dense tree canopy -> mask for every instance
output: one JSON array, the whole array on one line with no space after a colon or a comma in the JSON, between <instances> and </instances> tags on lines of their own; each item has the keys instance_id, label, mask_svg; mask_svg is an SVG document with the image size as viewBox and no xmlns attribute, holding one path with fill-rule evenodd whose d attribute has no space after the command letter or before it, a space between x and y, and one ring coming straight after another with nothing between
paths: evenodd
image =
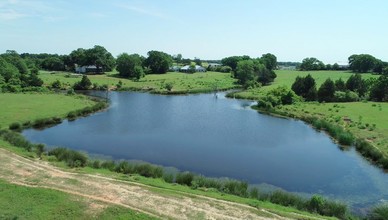
<instances>
[{"instance_id":1,"label":"dense tree canopy","mask_svg":"<svg viewBox=\"0 0 388 220\"><path fill-rule=\"evenodd\" d=\"M309 74L305 77L302 77L298 76L292 86L292 90L298 95L304 98L305 98L306 101L315 101L317 96L316 83L313 77Z\"/></svg>"},{"instance_id":2,"label":"dense tree canopy","mask_svg":"<svg viewBox=\"0 0 388 220\"><path fill-rule=\"evenodd\" d=\"M325 64L321 61L316 58L312 57L311 58L307 58L303 59L302 64L300 66L300 70L304 71L315 70L325 70L326 68Z\"/></svg>"},{"instance_id":3,"label":"dense tree canopy","mask_svg":"<svg viewBox=\"0 0 388 220\"><path fill-rule=\"evenodd\" d=\"M117 68L116 68L119 73L120 76L124 77L137 78L137 79L141 78L144 74L143 67L142 69L142 64L143 60L140 55L136 54L129 55L126 53L122 53L124 54L120 54L117 58Z\"/></svg>"},{"instance_id":4,"label":"dense tree canopy","mask_svg":"<svg viewBox=\"0 0 388 220\"><path fill-rule=\"evenodd\" d=\"M387 75L383 75L379 77L379 78L372 86L370 93L370 98L375 101L388 101L388 77Z\"/></svg>"},{"instance_id":5,"label":"dense tree canopy","mask_svg":"<svg viewBox=\"0 0 388 220\"><path fill-rule=\"evenodd\" d=\"M275 70L277 66L277 57L274 55L270 53L266 53L268 54L263 54L261 58L260 59L264 65L265 65L268 70Z\"/></svg>"},{"instance_id":6,"label":"dense tree canopy","mask_svg":"<svg viewBox=\"0 0 388 220\"><path fill-rule=\"evenodd\" d=\"M234 56L223 58L221 61L222 65L231 67L233 72L234 71L235 71L237 67L237 63L244 60L248 60L252 59L248 56L244 55L245 56Z\"/></svg>"},{"instance_id":7,"label":"dense tree canopy","mask_svg":"<svg viewBox=\"0 0 388 220\"><path fill-rule=\"evenodd\" d=\"M348 59L350 67L351 70L355 72L362 73L364 73L372 71L375 67L376 63L378 66L378 60L374 57L368 54L362 54L358 55L354 54L356 55L351 55Z\"/></svg>"},{"instance_id":8,"label":"dense tree canopy","mask_svg":"<svg viewBox=\"0 0 388 220\"><path fill-rule=\"evenodd\" d=\"M96 66L98 71L96 72L100 72L100 68L103 71L111 71L114 69L115 65L115 60L111 53L107 51L104 47L96 45L92 48L85 51L85 61L84 65L94 65Z\"/></svg>"},{"instance_id":9,"label":"dense tree canopy","mask_svg":"<svg viewBox=\"0 0 388 220\"><path fill-rule=\"evenodd\" d=\"M163 52L157 51L149 51L148 53L148 57L145 59L144 64L146 67L150 68L151 72L157 74L163 74L167 72L172 64L172 57L169 55Z\"/></svg>"},{"instance_id":10,"label":"dense tree canopy","mask_svg":"<svg viewBox=\"0 0 388 220\"><path fill-rule=\"evenodd\" d=\"M359 94L359 96L364 96L368 90L368 85L364 79L362 79L361 74L354 74L347 80L346 85L347 90L355 92Z\"/></svg>"},{"instance_id":11,"label":"dense tree canopy","mask_svg":"<svg viewBox=\"0 0 388 220\"><path fill-rule=\"evenodd\" d=\"M334 94L336 90L335 84L329 77L320 87L318 90L317 94L318 96L318 101L321 102L329 102L334 101Z\"/></svg>"}]
</instances>

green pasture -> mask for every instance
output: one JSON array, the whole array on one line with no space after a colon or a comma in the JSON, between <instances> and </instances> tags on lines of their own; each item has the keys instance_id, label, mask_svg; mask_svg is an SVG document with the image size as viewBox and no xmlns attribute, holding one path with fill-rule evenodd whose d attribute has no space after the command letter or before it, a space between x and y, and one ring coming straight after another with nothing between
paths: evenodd
<instances>
[{"instance_id":1,"label":"green pasture","mask_svg":"<svg viewBox=\"0 0 388 220\"><path fill-rule=\"evenodd\" d=\"M69 96L60 94L40 93L0 93L0 128L7 128L12 123L17 122L22 123L42 118L57 117L63 117L70 111L83 108L87 106L91 106L95 103L88 98L81 96Z\"/></svg>"},{"instance_id":2,"label":"green pasture","mask_svg":"<svg viewBox=\"0 0 388 220\"><path fill-rule=\"evenodd\" d=\"M210 92L216 90L224 90L236 88L235 79L233 79L229 73L210 72L189 74L176 72L171 72L164 74L149 74L137 81L131 79L121 78L115 71L100 75L87 75L93 84L96 83L99 85L107 85L111 88L116 86L121 80L122 84L122 88L126 89L150 91L157 93L164 93L168 91L164 86L170 82L173 86L171 91L177 93L187 93ZM46 85L48 85L57 80L61 81L65 86L69 88L76 82L81 80L80 76L76 76L66 72L54 72L40 71L39 77L43 80Z\"/></svg>"}]
</instances>

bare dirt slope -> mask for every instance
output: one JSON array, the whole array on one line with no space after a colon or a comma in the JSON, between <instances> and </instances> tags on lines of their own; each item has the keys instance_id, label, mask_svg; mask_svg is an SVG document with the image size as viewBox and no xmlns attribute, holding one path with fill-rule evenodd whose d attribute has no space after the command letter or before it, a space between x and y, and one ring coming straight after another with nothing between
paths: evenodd
<instances>
[{"instance_id":1,"label":"bare dirt slope","mask_svg":"<svg viewBox=\"0 0 388 220\"><path fill-rule=\"evenodd\" d=\"M174 193L164 193L152 187L136 183L121 181L101 176L75 173L63 171L43 161L27 159L0 148L0 178L4 179L12 183L25 186L49 188L80 196L96 201L123 206L135 210L160 218L177 219L286 219L265 210L260 210L249 206L215 199L202 196Z\"/></svg>"}]
</instances>

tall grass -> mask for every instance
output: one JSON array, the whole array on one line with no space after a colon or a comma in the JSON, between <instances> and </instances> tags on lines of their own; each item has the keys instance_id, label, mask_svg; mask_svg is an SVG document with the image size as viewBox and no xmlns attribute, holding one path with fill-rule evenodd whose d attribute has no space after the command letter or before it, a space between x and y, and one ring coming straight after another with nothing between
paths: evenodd
<instances>
[{"instance_id":1,"label":"tall grass","mask_svg":"<svg viewBox=\"0 0 388 220\"><path fill-rule=\"evenodd\" d=\"M388 205L386 204L384 205L382 205L374 207L369 213L367 217L370 220L387 220L388 218Z\"/></svg>"}]
</instances>

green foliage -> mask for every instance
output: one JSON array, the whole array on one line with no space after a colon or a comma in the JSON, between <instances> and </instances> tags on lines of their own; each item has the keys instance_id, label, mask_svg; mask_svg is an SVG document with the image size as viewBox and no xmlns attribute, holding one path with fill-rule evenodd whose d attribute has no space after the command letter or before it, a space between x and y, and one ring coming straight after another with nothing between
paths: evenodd
<instances>
[{"instance_id":1,"label":"green foliage","mask_svg":"<svg viewBox=\"0 0 388 220\"><path fill-rule=\"evenodd\" d=\"M167 91L171 91L173 87L173 83L171 82L169 82L165 84L164 87Z\"/></svg>"},{"instance_id":2,"label":"green foliage","mask_svg":"<svg viewBox=\"0 0 388 220\"><path fill-rule=\"evenodd\" d=\"M152 73L161 74L163 74L167 72L172 64L172 57L169 55L163 52L157 51L149 51L148 53L148 57L144 62L145 66L149 67L151 69Z\"/></svg>"},{"instance_id":3,"label":"green foliage","mask_svg":"<svg viewBox=\"0 0 388 220\"><path fill-rule=\"evenodd\" d=\"M367 216L369 220L384 220L388 219L388 205L386 204L378 206L377 206L372 209Z\"/></svg>"},{"instance_id":4,"label":"green foliage","mask_svg":"<svg viewBox=\"0 0 388 220\"><path fill-rule=\"evenodd\" d=\"M23 137L20 133L8 130L0 130L0 136L3 140L8 142L14 146L28 150L26 151L31 151L33 147L33 143L32 145L29 141L25 140L24 135Z\"/></svg>"},{"instance_id":5,"label":"green foliage","mask_svg":"<svg viewBox=\"0 0 388 220\"><path fill-rule=\"evenodd\" d=\"M353 74L346 82L346 88L351 91L356 92L360 95L358 96L364 96L368 90L368 87L366 82L363 78L362 80L361 74Z\"/></svg>"},{"instance_id":6,"label":"green foliage","mask_svg":"<svg viewBox=\"0 0 388 220\"><path fill-rule=\"evenodd\" d=\"M302 63L299 68L303 71L316 70L325 70L326 68L325 64L321 61L313 57L309 58L307 58L303 59Z\"/></svg>"},{"instance_id":7,"label":"green foliage","mask_svg":"<svg viewBox=\"0 0 388 220\"><path fill-rule=\"evenodd\" d=\"M119 73L120 76L125 77L135 78L139 79L144 76L144 73L141 64L142 66L142 59L138 54L134 54L128 55L127 53L123 53L118 56L117 59L116 64L117 62L117 66L116 68Z\"/></svg>"},{"instance_id":8,"label":"green foliage","mask_svg":"<svg viewBox=\"0 0 388 220\"><path fill-rule=\"evenodd\" d=\"M221 61L222 65L227 66L228 66L233 70L231 71L235 71L237 67L238 62L245 60L249 60L252 59L248 56L230 56L232 57L227 57L222 59Z\"/></svg>"},{"instance_id":9,"label":"green foliage","mask_svg":"<svg viewBox=\"0 0 388 220\"><path fill-rule=\"evenodd\" d=\"M108 71L108 72L113 70L115 66L115 60L111 53L106 50L103 46L96 45L93 48L85 50L84 53L83 61L82 65L95 65L97 68L97 72L99 72Z\"/></svg>"},{"instance_id":10,"label":"green foliage","mask_svg":"<svg viewBox=\"0 0 388 220\"><path fill-rule=\"evenodd\" d=\"M192 185L192 182L194 178L194 174L190 172L181 172L176 175L176 177L175 182L181 185L185 185L190 186Z\"/></svg>"},{"instance_id":11,"label":"green foliage","mask_svg":"<svg viewBox=\"0 0 388 220\"><path fill-rule=\"evenodd\" d=\"M62 88L62 84L61 81L57 80L55 81L51 84L51 88L56 89L61 89Z\"/></svg>"},{"instance_id":12,"label":"green foliage","mask_svg":"<svg viewBox=\"0 0 388 220\"><path fill-rule=\"evenodd\" d=\"M63 60L62 60L58 57L47 57L42 61L41 66L43 69L53 71L61 71L65 70L65 66Z\"/></svg>"},{"instance_id":13,"label":"green foliage","mask_svg":"<svg viewBox=\"0 0 388 220\"><path fill-rule=\"evenodd\" d=\"M267 110L279 105L289 105L294 103L300 100L296 94L285 86L280 86L278 87L273 89L269 91L268 91L267 95L262 97L258 102L258 107L260 108L267 109Z\"/></svg>"},{"instance_id":14,"label":"green foliage","mask_svg":"<svg viewBox=\"0 0 388 220\"><path fill-rule=\"evenodd\" d=\"M314 78L309 74L305 77L303 77L297 76L294 83L292 84L291 88L295 93L296 94L302 97L307 101L315 101L317 97L316 83Z\"/></svg>"},{"instance_id":15,"label":"green foliage","mask_svg":"<svg viewBox=\"0 0 388 220\"><path fill-rule=\"evenodd\" d=\"M77 151L65 148L57 148L50 150L48 153L49 156L53 155L54 156L60 161L64 161L70 167L82 167L86 166L88 160L87 156Z\"/></svg>"},{"instance_id":16,"label":"green foliage","mask_svg":"<svg viewBox=\"0 0 388 220\"><path fill-rule=\"evenodd\" d=\"M10 130L16 130L17 131L21 129L22 127L22 125L20 123L16 122L15 122L9 125L9 127Z\"/></svg>"},{"instance_id":17,"label":"green foliage","mask_svg":"<svg viewBox=\"0 0 388 220\"><path fill-rule=\"evenodd\" d=\"M344 92L342 91L335 91L334 96L334 100L332 101L339 102L354 102L359 101L359 97L357 93L348 90Z\"/></svg>"},{"instance_id":18,"label":"green foliage","mask_svg":"<svg viewBox=\"0 0 388 220\"><path fill-rule=\"evenodd\" d=\"M360 55L353 54L355 55L351 55L348 59L350 67L350 68L353 72L364 73L371 71L375 69L376 65L378 65L378 60L374 57L368 54L358 54Z\"/></svg>"},{"instance_id":19,"label":"green foliage","mask_svg":"<svg viewBox=\"0 0 388 220\"><path fill-rule=\"evenodd\" d=\"M329 78L320 86L320 87L317 93L318 101L321 102L330 102L334 100L335 86L334 82Z\"/></svg>"},{"instance_id":20,"label":"green foliage","mask_svg":"<svg viewBox=\"0 0 388 220\"><path fill-rule=\"evenodd\" d=\"M370 99L376 101L384 101L384 102L388 101L388 77L387 75L383 75L379 77L379 78L372 86L370 93Z\"/></svg>"},{"instance_id":21,"label":"green foliage","mask_svg":"<svg viewBox=\"0 0 388 220\"><path fill-rule=\"evenodd\" d=\"M91 88L92 86L92 84L90 80L87 76L88 75L83 75L81 81L77 82L73 85L74 90L87 90Z\"/></svg>"}]
</instances>

